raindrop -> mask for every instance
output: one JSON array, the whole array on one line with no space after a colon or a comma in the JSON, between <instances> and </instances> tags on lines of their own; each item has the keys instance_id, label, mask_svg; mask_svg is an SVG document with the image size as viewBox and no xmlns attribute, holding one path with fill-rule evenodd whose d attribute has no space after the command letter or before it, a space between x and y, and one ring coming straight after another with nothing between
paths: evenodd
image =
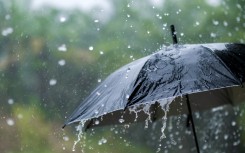
<instances>
[{"instance_id":1,"label":"raindrop","mask_svg":"<svg viewBox=\"0 0 245 153\"><path fill-rule=\"evenodd\" d=\"M12 17L8 14L6 16L5 14L5 19L8 20Z\"/></svg>"},{"instance_id":2,"label":"raindrop","mask_svg":"<svg viewBox=\"0 0 245 153\"><path fill-rule=\"evenodd\" d=\"M216 37L216 34L212 32L211 34L210 32L210 36L214 38Z\"/></svg>"},{"instance_id":3,"label":"raindrop","mask_svg":"<svg viewBox=\"0 0 245 153\"><path fill-rule=\"evenodd\" d=\"M242 9L241 5L240 4L236 4L236 5L238 9Z\"/></svg>"},{"instance_id":4,"label":"raindrop","mask_svg":"<svg viewBox=\"0 0 245 153\"><path fill-rule=\"evenodd\" d=\"M56 85L57 81L56 79L51 79L49 82L50 85L52 86Z\"/></svg>"},{"instance_id":5,"label":"raindrop","mask_svg":"<svg viewBox=\"0 0 245 153\"><path fill-rule=\"evenodd\" d=\"M131 48L130 44L129 46L128 44L127 48Z\"/></svg>"},{"instance_id":6,"label":"raindrop","mask_svg":"<svg viewBox=\"0 0 245 153\"><path fill-rule=\"evenodd\" d=\"M67 48L65 44L63 44L57 48L59 49L57 50L64 52L68 51L67 50Z\"/></svg>"},{"instance_id":7,"label":"raindrop","mask_svg":"<svg viewBox=\"0 0 245 153\"><path fill-rule=\"evenodd\" d=\"M240 17L236 17L236 21L239 22L241 21Z\"/></svg>"},{"instance_id":8,"label":"raindrop","mask_svg":"<svg viewBox=\"0 0 245 153\"><path fill-rule=\"evenodd\" d=\"M93 51L94 47L93 49L93 46L90 46L89 49L91 51Z\"/></svg>"},{"instance_id":9,"label":"raindrop","mask_svg":"<svg viewBox=\"0 0 245 153\"><path fill-rule=\"evenodd\" d=\"M96 92L96 93L99 97L101 94L100 92Z\"/></svg>"},{"instance_id":10,"label":"raindrop","mask_svg":"<svg viewBox=\"0 0 245 153\"><path fill-rule=\"evenodd\" d=\"M11 27L7 27L9 28L4 28L6 29L2 30L2 35L4 36L8 36L8 35L13 33L13 28Z\"/></svg>"},{"instance_id":11,"label":"raindrop","mask_svg":"<svg viewBox=\"0 0 245 153\"><path fill-rule=\"evenodd\" d=\"M228 26L228 22L226 21L224 21L223 24L224 26Z\"/></svg>"},{"instance_id":12,"label":"raindrop","mask_svg":"<svg viewBox=\"0 0 245 153\"><path fill-rule=\"evenodd\" d=\"M59 22L63 22L61 23L66 22L67 19L65 18L67 17L61 16L59 20L61 21Z\"/></svg>"},{"instance_id":13,"label":"raindrop","mask_svg":"<svg viewBox=\"0 0 245 153\"><path fill-rule=\"evenodd\" d=\"M231 126L233 126L237 125L236 124L235 120L234 122L233 120L231 124L233 125Z\"/></svg>"},{"instance_id":14,"label":"raindrop","mask_svg":"<svg viewBox=\"0 0 245 153\"><path fill-rule=\"evenodd\" d=\"M128 93L126 96L126 99L130 98L129 97Z\"/></svg>"},{"instance_id":15,"label":"raindrop","mask_svg":"<svg viewBox=\"0 0 245 153\"><path fill-rule=\"evenodd\" d=\"M224 136L225 141L226 140L227 140L229 136L226 134Z\"/></svg>"},{"instance_id":16,"label":"raindrop","mask_svg":"<svg viewBox=\"0 0 245 153\"><path fill-rule=\"evenodd\" d=\"M63 139L65 141L69 141L69 137L68 136L64 136Z\"/></svg>"},{"instance_id":17,"label":"raindrop","mask_svg":"<svg viewBox=\"0 0 245 153\"><path fill-rule=\"evenodd\" d=\"M240 140L237 140L239 141L233 142L233 146L236 146L240 144Z\"/></svg>"},{"instance_id":18,"label":"raindrop","mask_svg":"<svg viewBox=\"0 0 245 153\"><path fill-rule=\"evenodd\" d=\"M95 110L95 114L98 114L99 113L98 110Z\"/></svg>"},{"instance_id":19,"label":"raindrop","mask_svg":"<svg viewBox=\"0 0 245 153\"><path fill-rule=\"evenodd\" d=\"M180 36L184 36L184 33L180 33Z\"/></svg>"},{"instance_id":20,"label":"raindrop","mask_svg":"<svg viewBox=\"0 0 245 153\"><path fill-rule=\"evenodd\" d=\"M58 61L58 63L60 66L64 66L66 63L67 62L63 59L62 59Z\"/></svg>"},{"instance_id":21,"label":"raindrop","mask_svg":"<svg viewBox=\"0 0 245 153\"><path fill-rule=\"evenodd\" d=\"M95 121L95 125L97 125L101 122L98 120L97 120Z\"/></svg>"},{"instance_id":22,"label":"raindrop","mask_svg":"<svg viewBox=\"0 0 245 153\"><path fill-rule=\"evenodd\" d=\"M130 56L131 60L133 57L131 54Z\"/></svg>"},{"instance_id":23,"label":"raindrop","mask_svg":"<svg viewBox=\"0 0 245 153\"><path fill-rule=\"evenodd\" d=\"M98 141L98 145L101 145L107 143L107 139L103 138L102 139Z\"/></svg>"},{"instance_id":24,"label":"raindrop","mask_svg":"<svg viewBox=\"0 0 245 153\"><path fill-rule=\"evenodd\" d=\"M212 21L214 25L218 25L219 23L219 21L215 20Z\"/></svg>"},{"instance_id":25,"label":"raindrop","mask_svg":"<svg viewBox=\"0 0 245 153\"><path fill-rule=\"evenodd\" d=\"M17 115L18 119L22 119L23 117L23 115L21 114L19 114Z\"/></svg>"},{"instance_id":26,"label":"raindrop","mask_svg":"<svg viewBox=\"0 0 245 153\"><path fill-rule=\"evenodd\" d=\"M206 150L208 148L207 144L204 144L202 148L204 150Z\"/></svg>"},{"instance_id":27,"label":"raindrop","mask_svg":"<svg viewBox=\"0 0 245 153\"><path fill-rule=\"evenodd\" d=\"M123 119L119 119L119 122L122 123L126 120Z\"/></svg>"},{"instance_id":28,"label":"raindrop","mask_svg":"<svg viewBox=\"0 0 245 153\"><path fill-rule=\"evenodd\" d=\"M150 34L150 31L147 31L147 34Z\"/></svg>"},{"instance_id":29,"label":"raindrop","mask_svg":"<svg viewBox=\"0 0 245 153\"><path fill-rule=\"evenodd\" d=\"M127 17L130 18L130 16L131 15L127 14Z\"/></svg>"},{"instance_id":30,"label":"raindrop","mask_svg":"<svg viewBox=\"0 0 245 153\"><path fill-rule=\"evenodd\" d=\"M96 80L98 81L99 84L101 81L101 79Z\"/></svg>"},{"instance_id":31,"label":"raindrop","mask_svg":"<svg viewBox=\"0 0 245 153\"><path fill-rule=\"evenodd\" d=\"M15 123L13 119L10 118L6 120L6 121L9 126L13 126Z\"/></svg>"},{"instance_id":32,"label":"raindrop","mask_svg":"<svg viewBox=\"0 0 245 153\"><path fill-rule=\"evenodd\" d=\"M196 26L199 26L200 24L197 20L195 23Z\"/></svg>"},{"instance_id":33,"label":"raindrop","mask_svg":"<svg viewBox=\"0 0 245 153\"><path fill-rule=\"evenodd\" d=\"M102 51L100 51L100 55L103 55L105 53Z\"/></svg>"},{"instance_id":34,"label":"raindrop","mask_svg":"<svg viewBox=\"0 0 245 153\"><path fill-rule=\"evenodd\" d=\"M14 102L14 100L12 99L8 99L8 104L12 105Z\"/></svg>"},{"instance_id":35,"label":"raindrop","mask_svg":"<svg viewBox=\"0 0 245 153\"><path fill-rule=\"evenodd\" d=\"M98 23L100 21L97 19L93 21L96 23Z\"/></svg>"}]
</instances>

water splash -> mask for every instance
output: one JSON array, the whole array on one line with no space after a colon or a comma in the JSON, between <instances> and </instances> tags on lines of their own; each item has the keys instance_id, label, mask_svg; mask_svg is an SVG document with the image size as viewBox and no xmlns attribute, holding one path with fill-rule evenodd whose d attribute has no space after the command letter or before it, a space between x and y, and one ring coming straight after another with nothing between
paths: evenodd
<instances>
[{"instance_id":1,"label":"water splash","mask_svg":"<svg viewBox=\"0 0 245 153\"><path fill-rule=\"evenodd\" d=\"M162 117L163 121L163 124L161 129L162 135L160 138L161 141L163 138L166 138L166 134L165 136L164 131L166 128L167 118L167 114L169 110L169 107L171 103L174 99L167 99L159 101L160 103L160 105L162 109L164 112L164 116Z\"/></svg>"},{"instance_id":2,"label":"water splash","mask_svg":"<svg viewBox=\"0 0 245 153\"><path fill-rule=\"evenodd\" d=\"M138 114L142 111L140 106L139 105L135 105L131 107L129 107L130 114L131 113L135 113L136 116L135 117L134 122L137 122L138 116Z\"/></svg>"},{"instance_id":3,"label":"water splash","mask_svg":"<svg viewBox=\"0 0 245 153\"><path fill-rule=\"evenodd\" d=\"M164 112L164 117L163 115L162 120L161 135L159 141L159 142L163 141L161 140L167 137L166 136L164 132L166 128L167 122L167 114L169 110L169 107L172 102L174 99L175 98L169 98L171 99L167 99L159 100L159 101L161 108ZM161 142L158 147L156 152L159 153L161 150L161 145L162 147ZM172 143L175 144L177 143L173 140Z\"/></svg>"},{"instance_id":4,"label":"water splash","mask_svg":"<svg viewBox=\"0 0 245 153\"><path fill-rule=\"evenodd\" d=\"M143 108L144 113L146 113L148 117L145 119L145 128L148 128L149 122L150 121L151 123L152 119L152 116L150 110L150 104L146 104Z\"/></svg>"},{"instance_id":5,"label":"water splash","mask_svg":"<svg viewBox=\"0 0 245 153\"><path fill-rule=\"evenodd\" d=\"M82 140L83 141L82 144L82 151L81 149L82 153L84 153L83 147L87 146L85 144L86 137L84 131L84 127L87 120L82 120L76 128L78 128L75 130L79 131L77 138L76 142L75 140L72 148L72 151L75 151L75 148L78 142L80 142Z\"/></svg>"}]
</instances>

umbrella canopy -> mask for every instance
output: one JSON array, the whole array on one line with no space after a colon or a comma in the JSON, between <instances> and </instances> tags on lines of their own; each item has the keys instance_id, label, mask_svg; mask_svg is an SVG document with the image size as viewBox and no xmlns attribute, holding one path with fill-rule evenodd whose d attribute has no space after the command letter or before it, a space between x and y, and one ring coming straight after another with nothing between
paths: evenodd
<instances>
[{"instance_id":1,"label":"umbrella canopy","mask_svg":"<svg viewBox=\"0 0 245 153\"><path fill-rule=\"evenodd\" d=\"M195 111L226 104L235 104L238 100L232 96L235 92L242 92L241 97L245 97L243 89L239 87L231 88L234 86L242 86L245 79L245 44L219 43L213 44L202 44L174 45L163 48L159 51L153 54L137 60L124 66L113 73L100 84L76 109L65 124L65 125L84 120L88 120L85 128L98 125L97 119L100 119L100 125L111 123L128 122L134 122L138 115L140 120L144 120L150 117L154 119L159 114L164 114L161 108L167 108L168 104L174 100L170 106L176 109L170 109L174 115L179 113L175 106L181 105L182 101L185 101L186 97L181 98L184 95L190 95L186 98L191 102L192 108ZM140 109L136 109L135 113L130 113L136 105ZM182 113L188 112L183 110Z\"/></svg>"}]
</instances>

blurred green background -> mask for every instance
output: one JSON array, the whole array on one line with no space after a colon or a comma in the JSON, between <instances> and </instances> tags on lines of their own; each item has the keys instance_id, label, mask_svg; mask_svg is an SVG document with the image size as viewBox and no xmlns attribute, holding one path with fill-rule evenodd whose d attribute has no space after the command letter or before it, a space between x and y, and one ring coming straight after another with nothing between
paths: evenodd
<instances>
[{"instance_id":1,"label":"blurred green background","mask_svg":"<svg viewBox=\"0 0 245 153\"><path fill-rule=\"evenodd\" d=\"M67 127L63 131L61 128L66 119L78 105L105 77L118 68L127 63L144 56L150 54L159 49L164 45L170 45L172 41L170 35L169 26L173 23L176 27L179 43L183 44L188 43L245 42L245 0L199 0L195 1L181 0L148 0L143 2L139 0L131 1L127 0L115 1L111 0L83 1L75 0L69 1L25 0L21 1L15 0L0 0L0 135L0 153L61 153L72 152L73 143L77 139L74 125ZM146 130L140 130L140 124L128 130L124 126L108 127L88 132L87 138L77 145L76 152L81 152L81 148L86 152L114 153L135 152L155 152L154 147L158 146L158 141L154 139L156 143L150 145L143 136L158 137L159 133L151 134ZM242 132L245 127L245 122L243 112L243 106L239 106L232 117L239 123L238 133L240 144L244 144L245 137ZM181 145L177 145L171 141L170 144L166 144L167 148L176 148L184 151L185 146L188 146L188 141ZM244 151L243 145L234 151ZM99 144L103 138L107 141L104 145ZM221 121L219 125L227 125ZM167 124L173 124L171 119ZM159 126L155 131L161 131ZM131 134L137 132L137 137ZM206 146L209 150L215 148ZM179 128L175 130L187 131ZM228 132L233 128L227 128ZM204 144L201 148L205 150ZM178 138L174 138L177 143ZM206 139L200 141L206 142ZM220 147L221 143L216 145ZM173 152L179 152L173 149Z\"/></svg>"}]
</instances>

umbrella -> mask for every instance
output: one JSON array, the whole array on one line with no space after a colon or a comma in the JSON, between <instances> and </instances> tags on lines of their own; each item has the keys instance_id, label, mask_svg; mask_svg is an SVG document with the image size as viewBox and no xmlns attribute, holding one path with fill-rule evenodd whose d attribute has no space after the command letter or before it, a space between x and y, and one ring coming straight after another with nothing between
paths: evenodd
<instances>
[{"instance_id":1,"label":"umbrella","mask_svg":"<svg viewBox=\"0 0 245 153\"><path fill-rule=\"evenodd\" d=\"M130 122L149 120L153 120L163 115L165 120L168 109L170 114L179 114L178 108L184 100L188 106L180 112L183 113L189 113L189 119L191 123L197 149L199 153L199 148L193 119L192 115L192 111L197 111L214 107L226 104L235 104L245 97L245 91L242 87L245 80L245 44L231 43L195 44L189 44L183 45L177 44L176 34L173 26L171 26L174 44L168 47L164 47L159 51L151 55L144 57L126 65L117 70L109 76L81 103L69 118L64 126L72 123L84 121L84 129L99 125ZM239 96L233 96L240 92Z\"/></svg>"}]
</instances>

